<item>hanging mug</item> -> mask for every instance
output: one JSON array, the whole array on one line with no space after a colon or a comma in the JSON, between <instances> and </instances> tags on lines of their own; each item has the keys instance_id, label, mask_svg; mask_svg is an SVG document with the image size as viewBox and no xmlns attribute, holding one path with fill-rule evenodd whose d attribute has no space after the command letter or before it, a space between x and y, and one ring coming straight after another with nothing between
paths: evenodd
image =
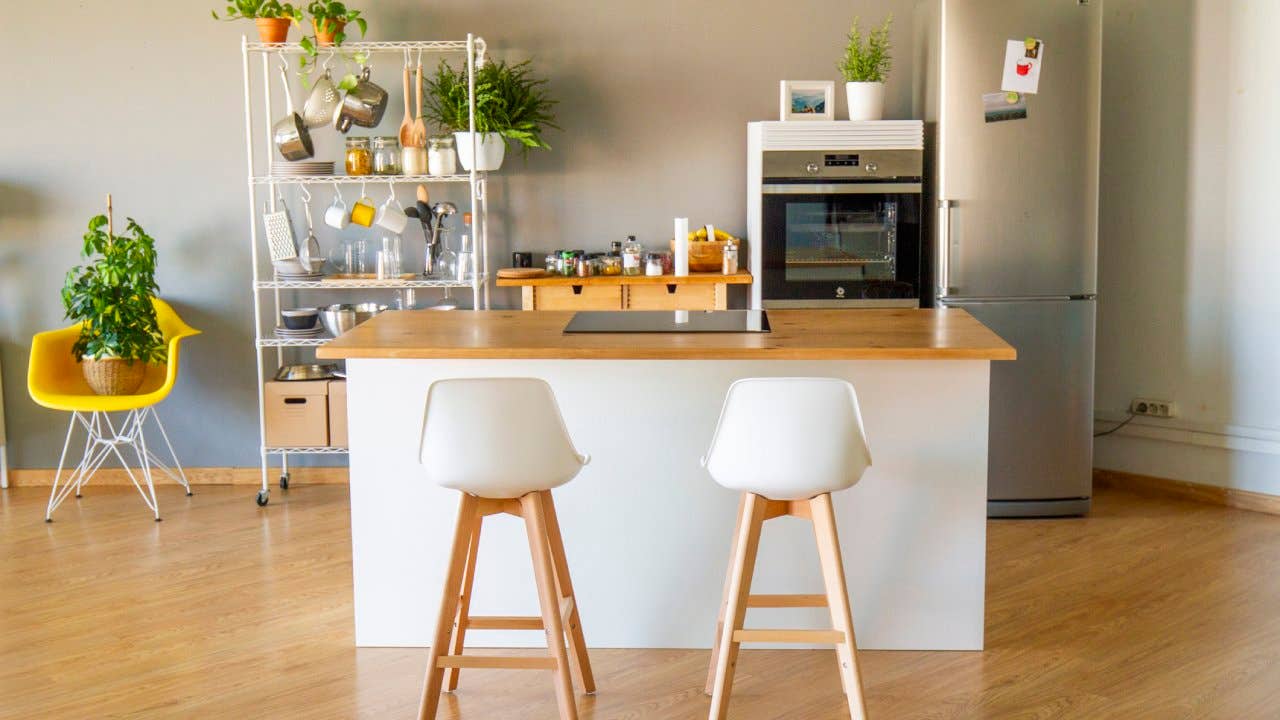
<instances>
[{"instance_id":1,"label":"hanging mug","mask_svg":"<svg viewBox=\"0 0 1280 720\"><path fill-rule=\"evenodd\" d=\"M340 193L335 193L334 200L330 207L325 210L324 219L325 224L335 229L340 230L344 229L348 223L348 211L345 203Z\"/></svg>"},{"instance_id":2,"label":"hanging mug","mask_svg":"<svg viewBox=\"0 0 1280 720\"><path fill-rule=\"evenodd\" d=\"M403 232L408 222L408 218L393 193L379 209L375 218L375 223L381 227L393 233L399 234ZM394 202L397 207L392 207Z\"/></svg>"},{"instance_id":3,"label":"hanging mug","mask_svg":"<svg viewBox=\"0 0 1280 720\"><path fill-rule=\"evenodd\" d=\"M372 225L377 213L377 209L372 200L366 196L363 196L352 205L350 218L351 222L367 228Z\"/></svg>"}]
</instances>

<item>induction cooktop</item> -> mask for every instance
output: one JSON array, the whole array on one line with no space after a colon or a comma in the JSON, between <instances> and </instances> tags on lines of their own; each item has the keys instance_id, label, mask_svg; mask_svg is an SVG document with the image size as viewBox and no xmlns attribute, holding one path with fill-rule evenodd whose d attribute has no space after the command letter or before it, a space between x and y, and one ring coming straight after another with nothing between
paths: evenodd
<instances>
[{"instance_id":1,"label":"induction cooktop","mask_svg":"<svg viewBox=\"0 0 1280 720\"><path fill-rule=\"evenodd\" d=\"M723 311L581 311L576 313L564 330L565 334L588 333L769 333L770 328L766 312L762 310L727 310Z\"/></svg>"}]
</instances>

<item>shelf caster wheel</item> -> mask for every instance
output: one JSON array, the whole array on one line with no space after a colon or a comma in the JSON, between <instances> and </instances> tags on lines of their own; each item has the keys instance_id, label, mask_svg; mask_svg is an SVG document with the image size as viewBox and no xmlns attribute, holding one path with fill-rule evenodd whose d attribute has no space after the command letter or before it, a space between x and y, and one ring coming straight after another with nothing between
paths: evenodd
<instances>
[{"instance_id":1,"label":"shelf caster wheel","mask_svg":"<svg viewBox=\"0 0 1280 720\"><path fill-rule=\"evenodd\" d=\"M285 473L280 476L279 481L279 486L282 490L286 490L289 488L290 478L290 473Z\"/></svg>"},{"instance_id":2,"label":"shelf caster wheel","mask_svg":"<svg viewBox=\"0 0 1280 720\"><path fill-rule=\"evenodd\" d=\"M268 504L269 500L269 495L268 491L264 490L257 493L256 500L256 504L260 507L264 507Z\"/></svg>"}]
</instances>

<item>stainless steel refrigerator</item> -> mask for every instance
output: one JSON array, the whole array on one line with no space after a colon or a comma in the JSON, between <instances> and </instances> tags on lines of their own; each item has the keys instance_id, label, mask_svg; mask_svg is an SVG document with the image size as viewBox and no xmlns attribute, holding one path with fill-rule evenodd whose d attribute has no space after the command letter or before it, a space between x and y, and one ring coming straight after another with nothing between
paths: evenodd
<instances>
[{"instance_id":1,"label":"stainless steel refrigerator","mask_svg":"<svg viewBox=\"0 0 1280 720\"><path fill-rule=\"evenodd\" d=\"M1088 513L1091 495L1102 18L1102 0L931 0L919 3L915 19L915 99L918 117L925 118L930 150L930 195L925 199L936 212L925 232L932 243L934 304L967 310L1018 348L1018 361L992 364L989 457L989 515L993 517L1067 516ZM1026 118L988 122L982 95L1000 92L1008 40L1042 40L1038 92L1025 95Z\"/></svg>"}]
</instances>

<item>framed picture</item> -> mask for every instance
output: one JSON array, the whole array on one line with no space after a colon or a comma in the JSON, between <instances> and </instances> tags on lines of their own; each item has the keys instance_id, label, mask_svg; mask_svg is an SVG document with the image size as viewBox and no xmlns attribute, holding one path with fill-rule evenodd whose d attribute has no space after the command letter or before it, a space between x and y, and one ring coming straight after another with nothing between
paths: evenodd
<instances>
[{"instance_id":1,"label":"framed picture","mask_svg":"<svg viewBox=\"0 0 1280 720\"><path fill-rule=\"evenodd\" d=\"M831 81L780 81L780 120L786 121L797 120L834 120L834 93L835 83Z\"/></svg>"}]
</instances>

